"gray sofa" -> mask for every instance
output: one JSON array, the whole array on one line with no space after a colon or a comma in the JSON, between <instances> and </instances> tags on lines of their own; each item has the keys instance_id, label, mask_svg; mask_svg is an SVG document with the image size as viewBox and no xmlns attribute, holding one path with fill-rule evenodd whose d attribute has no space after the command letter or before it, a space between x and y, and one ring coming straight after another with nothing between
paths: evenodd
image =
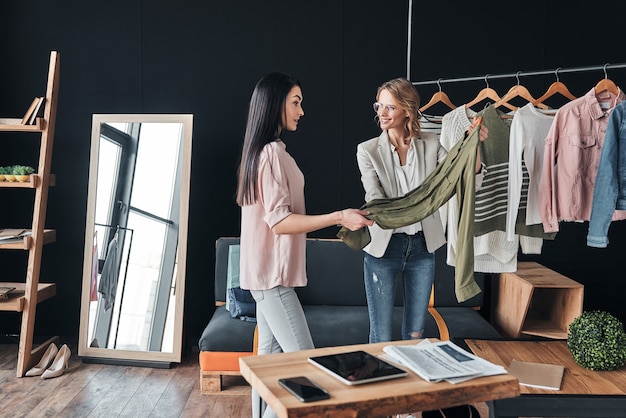
<instances>
[{"instance_id":1,"label":"gray sofa","mask_svg":"<svg viewBox=\"0 0 626 418\"><path fill-rule=\"evenodd\" d=\"M368 342L369 324L363 277L363 252L351 250L341 240L307 239L307 265L308 285L297 290L316 347L347 345ZM216 241L215 296L216 308L199 341L201 374L201 390L203 394L222 391L222 376L239 373L238 358L245 355L253 355L255 346L255 323L233 318L225 308L229 246L239 244L239 238L221 238ZM445 264L445 246L436 253L437 270L434 289L434 303L426 320L424 336L443 339L455 339L461 342L464 338L487 339L500 338L499 334L493 326L481 316L479 310L483 304L483 293L463 303L457 303L454 293L454 269ZM394 319L394 339L399 339L402 319L402 286L398 286ZM484 288L484 275L476 272L475 276L479 285Z\"/></svg>"}]
</instances>

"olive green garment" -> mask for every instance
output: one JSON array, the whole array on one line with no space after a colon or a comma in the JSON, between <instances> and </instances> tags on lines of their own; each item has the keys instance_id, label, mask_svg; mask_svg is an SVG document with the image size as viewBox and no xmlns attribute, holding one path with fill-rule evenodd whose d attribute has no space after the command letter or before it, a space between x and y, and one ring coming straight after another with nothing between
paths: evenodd
<instances>
[{"instance_id":1,"label":"olive green garment","mask_svg":"<svg viewBox=\"0 0 626 418\"><path fill-rule=\"evenodd\" d=\"M455 194L459 200L458 250L455 274L455 292L458 302L468 300L482 291L473 278L474 259L473 241L474 231L474 199L476 155L479 142L479 129L474 129L472 133L454 146L443 161L424 181L421 185L401 197L376 199L366 203L360 208L370 212L368 218L373 219L382 229L393 229L419 222L436 211ZM354 249L363 249L371 240L367 227L352 232L344 227L337 235L345 244Z\"/></svg>"}]
</instances>

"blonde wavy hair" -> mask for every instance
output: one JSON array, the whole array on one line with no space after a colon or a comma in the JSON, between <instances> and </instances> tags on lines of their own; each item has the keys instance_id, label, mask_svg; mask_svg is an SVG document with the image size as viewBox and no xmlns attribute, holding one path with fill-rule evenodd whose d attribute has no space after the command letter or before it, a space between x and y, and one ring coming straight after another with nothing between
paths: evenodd
<instances>
[{"instance_id":1,"label":"blonde wavy hair","mask_svg":"<svg viewBox=\"0 0 626 418\"><path fill-rule=\"evenodd\" d=\"M420 104L420 96L412 83L405 78L395 78L384 83L378 88L376 98L378 100L381 90L387 90L399 104L401 109L407 111L408 115L408 118L406 122L406 130L410 135L410 137L420 137L421 133L420 118L420 114L419 110Z\"/></svg>"}]
</instances>

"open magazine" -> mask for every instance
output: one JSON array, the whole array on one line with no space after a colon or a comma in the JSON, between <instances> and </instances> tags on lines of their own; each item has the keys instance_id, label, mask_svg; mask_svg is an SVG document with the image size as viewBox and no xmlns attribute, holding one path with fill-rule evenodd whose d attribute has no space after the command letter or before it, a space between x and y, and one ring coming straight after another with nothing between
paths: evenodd
<instances>
[{"instance_id":1,"label":"open magazine","mask_svg":"<svg viewBox=\"0 0 626 418\"><path fill-rule=\"evenodd\" d=\"M390 360L395 361L411 370L427 381L436 382L445 380L451 383L457 383L480 377L507 373L505 368L478 357L470 353L449 341L438 342L434 343L428 340L424 340L416 345L389 345L384 347L384 352L388 355Z\"/></svg>"}]
</instances>

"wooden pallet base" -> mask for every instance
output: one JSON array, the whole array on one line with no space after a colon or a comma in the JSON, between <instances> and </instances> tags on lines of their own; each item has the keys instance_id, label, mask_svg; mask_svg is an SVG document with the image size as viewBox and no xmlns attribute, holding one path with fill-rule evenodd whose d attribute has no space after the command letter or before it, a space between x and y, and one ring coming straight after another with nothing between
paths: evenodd
<instances>
[{"instance_id":1,"label":"wooden pallet base","mask_svg":"<svg viewBox=\"0 0 626 418\"><path fill-rule=\"evenodd\" d=\"M240 371L206 371L200 370L200 382L201 394L206 395L216 394L223 395L241 395L242 393L250 391L250 387L241 376Z\"/></svg>"}]
</instances>

